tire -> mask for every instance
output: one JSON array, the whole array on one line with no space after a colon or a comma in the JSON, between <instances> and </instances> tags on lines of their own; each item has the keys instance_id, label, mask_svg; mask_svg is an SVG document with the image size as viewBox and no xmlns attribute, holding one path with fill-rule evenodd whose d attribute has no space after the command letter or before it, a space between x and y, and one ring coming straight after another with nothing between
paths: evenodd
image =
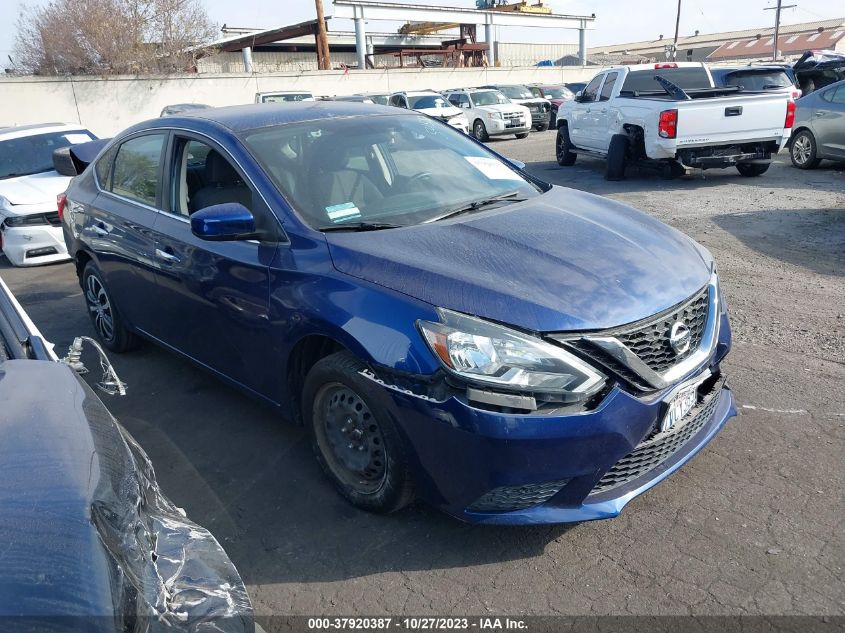
<instances>
[{"instance_id":1,"label":"tire","mask_svg":"<svg viewBox=\"0 0 845 633\"><path fill-rule=\"evenodd\" d=\"M414 498L408 454L405 444L392 418L382 403L384 396L380 387L358 373L366 367L349 352L342 351L323 358L312 367L305 380L302 397L302 412L316 458L322 469L342 496L358 508L375 513L390 513L408 505Z\"/></svg>"},{"instance_id":2,"label":"tire","mask_svg":"<svg viewBox=\"0 0 845 633\"><path fill-rule=\"evenodd\" d=\"M530 133L526 132L524 133L517 134L515 135L516 139L523 139L528 137Z\"/></svg>"},{"instance_id":3,"label":"tire","mask_svg":"<svg viewBox=\"0 0 845 633\"><path fill-rule=\"evenodd\" d=\"M541 124L535 127L536 131L540 132L544 132L548 130L549 128L549 124Z\"/></svg>"},{"instance_id":4,"label":"tire","mask_svg":"<svg viewBox=\"0 0 845 633\"><path fill-rule=\"evenodd\" d=\"M680 177L686 174L685 168L679 163L673 160L666 160L661 167L660 174L663 179L668 180L672 180Z\"/></svg>"},{"instance_id":5,"label":"tire","mask_svg":"<svg viewBox=\"0 0 845 633\"><path fill-rule=\"evenodd\" d=\"M122 353L135 348L139 345L140 339L128 329L107 289L100 272L92 261L88 261L83 271L82 280L83 294L91 321L96 333L97 337L107 349L116 353Z\"/></svg>"},{"instance_id":6,"label":"tire","mask_svg":"<svg viewBox=\"0 0 845 633\"><path fill-rule=\"evenodd\" d=\"M629 139L627 135L621 134L616 134L611 137L607 155L605 179L609 181L617 181L624 179L629 143Z\"/></svg>"},{"instance_id":7,"label":"tire","mask_svg":"<svg viewBox=\"0 0 845 633\"><path fill-rule=\"evenodd\" d=\"M761 175L769 169L770 163L763 164L751 163L740 163L735 166L742 177L756 177Z\"/></svg>"},{"instance_id":8,"label":"tire","mask_svg":"<svg viewBox=\"0 0 845 633\"><path fill-rule=\"evenodd\" d=\"M813 134L808 130L802 130L795 135L790 144L790 156L793 166L800 169L812 169L818 166L821 161L817 156L817 145Z\"/></svg>"},{"instance_id":9,"label":"tire","mask_svg":"<svg viewBox=\"0 0 845 633\"><path fill-rule=\"evenodd\" d=\"M489 140L489 136L486 130L484 123L479 119L473 123L472 134L474 138L481 142L486 142Z\"/></svg>"},{"instance_id":10,"label":"tire","mask_svg":"<svg viewBox=\"0 0 845 633\"><path fill-rule=\"evenodd\" d=\"M575 164L578 155L573 151L573 147L568 131L568 126L564 124L558 128L556 143L556 157L557 161L560 166L571 166Z\"/></svg>"}]
</instances>

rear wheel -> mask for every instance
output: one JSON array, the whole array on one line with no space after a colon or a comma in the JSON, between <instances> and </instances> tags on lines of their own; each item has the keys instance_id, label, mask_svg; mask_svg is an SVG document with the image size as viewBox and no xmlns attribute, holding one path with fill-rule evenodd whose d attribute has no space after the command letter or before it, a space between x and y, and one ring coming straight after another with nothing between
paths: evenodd
<instances>
[{"instance_id":1,"label":"rear wheel","mask_svg":"<svg viewBox=\"0 0 845 633\"><path fill-rule=\"evenodd\" d=\"M517 134L514 136L518 139L523 139L528 137L530 133L526 132L524 133Z\"/></svg>"},{"instance_id":2,"label":"rear wheel","mask_svg":"<svg viewBox=\"0 0 845 633\"><path fill-rule=\"evenodd\" d=\"M742 177L754 177L759 176L766 172L770 168L770 163L763 164L751 163L740 163L735 166Z\"/></svg>"},{"instance_id":3,"label":"rear wheel","mask_svg":"<svg viewBox=\"0 0 845 633\"><path fill-rule=\"evenodd\" d=\"M629 144L629 140L626 134L617 134L612 136L608 149L605 178L610 181L622 180L624 178Z\"/></svg>"},{"instance_id":4,"label":"rear wheel","mask_svg":"<svg viewBox=\"0 0 845 633\"><path fill-rule=\"evenodd\" d=\"M303 392L302 409L317 460L340 494L357 507L368 511L384 513L395 511L407 505L414 498L407 451L401 436L390 415L381 402L380 387L359 373L365 366L347 351L333 354L318 361L306 376Z\"/></svg>"},{"instance_id":5,"label":"rear wheel","mask_svg":"<svg viewBox=\"0 0 845 633\"><path fill-rule=\"evenodd\" d=\"M792 165L800 169L812 169L818 166L820 160L817 156L817 148L815 139L812 133L808 130L801 130L793 139L790 146L790 156Z\"/></svg>"},{"instance_id":6,"label":"rear wheel","mask_svg":"<svg viewBox=\"0 0 845 633\"><path fill-rule=\"evenodd\" d=\"M556 143L556 157L557 161L560 166L573 166L577 158L577 154L573 150L574 146L572 145L568 130L568 126L564 124L558 128Z\"/></svg>"},{"instance_id":7,"label":"rear wheel","mask_svg":"<svg viewBox=\"0 0 845 633\"><path fill-rule=\"evenodd\" d=\"M473 135L478 141L485 142L489 141L489 136L487 132L486 128L483 122L479 119L474 122L472 130L473 130Z\"/></svg>"},{"instance_id":8,"label":"rear wheel","mask_svg":"<svg viewBox=\"0 0 845 633\"><path fill-rule=\"evenodd\" d=\"M137 336L127 329L119 312L107 290L101 274L93 262L88 262L84 269L82 279L83 293L91 320L98 337L105 347L114 352L119 353L131 350L136 347L140 342Z\"/></svg>"},{"instance_id":9,"label":"rear wheel","mask_svg":"<svg viewBox=\"0 0 845 633\"><path fill-rule=\"evenodd\" d=\"M538 132L543 132L548 130L549 128L549 124L541 124L535 127Z\"/></svg>"}]
</instances>

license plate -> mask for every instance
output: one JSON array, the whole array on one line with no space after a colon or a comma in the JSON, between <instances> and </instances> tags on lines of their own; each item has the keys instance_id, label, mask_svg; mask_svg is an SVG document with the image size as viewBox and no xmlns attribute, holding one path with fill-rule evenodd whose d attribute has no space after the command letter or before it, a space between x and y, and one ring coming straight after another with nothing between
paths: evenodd
<instances>
[{"instance_id":1,"label":"license plate","mask_svg":"<svg viewBox=\"0 0 845 633\"><path fill-rule=\"evenodd\" d=\"M694 384L683 388L668 402L667 410L661 422L660 429L660 433L666 433L672 431L685 416L694 408L698 401L698 384Z\"/></svg>"}]
</instances>

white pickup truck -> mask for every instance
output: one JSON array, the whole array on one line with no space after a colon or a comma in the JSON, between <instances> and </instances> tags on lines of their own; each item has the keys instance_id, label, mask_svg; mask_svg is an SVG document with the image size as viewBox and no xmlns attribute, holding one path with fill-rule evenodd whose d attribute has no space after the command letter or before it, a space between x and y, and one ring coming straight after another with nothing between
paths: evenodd
<instances>
[{"instance_id":1,"label":"white pickup truck","mask_svg":"<svg viewBox=\"0 0 845 633\"><path fill-rule=\"evenodd\" d=\"M565 102L559 107L557 119L556 159L561 166L573 166L578 154L590 154L607 158L606 179L613 180L623 179L627 163L644 160L657 161L667 177L683 174L688 167L705 169L735 166L742 176L759 176L768 169L772 157L788 143L795 112L795 102L787 93L749 92L740 87L715 87L710 72L703 63L682 63L660 63L609 68L595 76L574 100Z\"/></svg>"}]
</instances>

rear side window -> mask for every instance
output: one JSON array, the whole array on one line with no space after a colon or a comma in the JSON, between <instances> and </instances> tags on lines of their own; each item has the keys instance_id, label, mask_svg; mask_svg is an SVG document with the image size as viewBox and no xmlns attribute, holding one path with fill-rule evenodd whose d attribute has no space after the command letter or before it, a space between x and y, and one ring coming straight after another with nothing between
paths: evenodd
<instances>
[{"instance_id":1,"label":"rear side window","mask_svg":"<svg viewBox=\"0 0 845 633\"><path fill-rule=\"evenodd\" d=\"M694 67L665 68L633 71L628 74L621 90L635 92L664 92L659 83L655 80L655 76L660 76L670 81L685 90L706 89L711 87L707 72L703 67L698 66Z\"/></svg>"},{"instance_id":2,"label":"rear side window","mask_svg":"<svg viewBox=\"0 0 845 633\"><path fill-rule=\"evenodd\" d=\"M111 169L116 152L116 148L113 147L103 154L96 162L94 168L97 180L101 188L108 190L112 189L110 179L111 173Z\"/></svg>"},{"instance_id":3,"label":"rear side window","mask_svg":"<svg viewBox=\"0 0 845 633\"><path fill-rule=\"evenodd\" d=\"M605 101L609 100L618 76L618 72L612 72L607 75L601 91L600 97L600 101Z\"/></svg>"},{"instance_id":4,"label":"rear side window","mask_svg":"<svg viewBox=\"0 0 845 633\"><path fill-rule=\"evenodd\" d=\"M840 87L833 89L828 90L821 95L824 100L832 103L841 104L845 104L845 86L840 86Z\"/></svg>"},{"instance_id":5,"label":"rear side window","mask_svg":"<svg viewBox=\"0 0 845 633\"><path fill-rule=\"evenodd\" d=\"M151 206L156 206L161 186L160 177L160 165L165 138L165 134L153 134L130 139L119 146L114 163L111 186L111 192Z\"/></svg>"}]
</instances>

